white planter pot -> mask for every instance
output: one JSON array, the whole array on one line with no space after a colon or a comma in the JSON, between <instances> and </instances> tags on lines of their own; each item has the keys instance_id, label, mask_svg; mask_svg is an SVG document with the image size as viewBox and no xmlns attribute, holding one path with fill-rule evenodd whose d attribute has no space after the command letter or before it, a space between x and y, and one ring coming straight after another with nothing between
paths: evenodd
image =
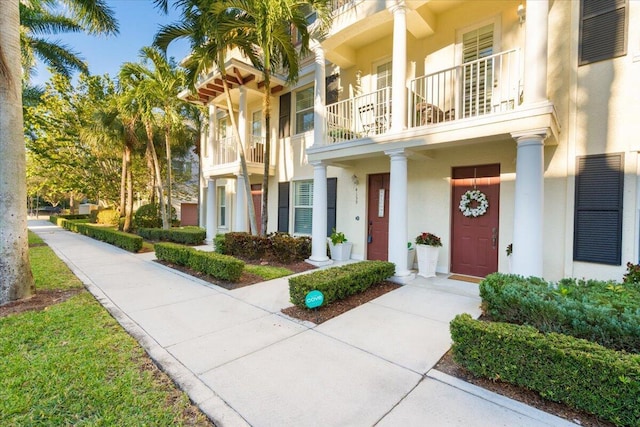
<instances>
[{"instance_id":1,"label":"white planter pot","mask_svg":"<svg viewBox=\"0 0 640 427\"><path fill-rule=\"evenodd\" d=\"M408 249L407 258L407 266L409 270L412 270L414 267L415 262L416 252L415 248L410 248L412 249Z\"/></svg>"},{"instance_id":2,"label":"white planter pot","mask_svg":"<svg viewBox=\"0 0 640 427\"><path fill-rule=\"evenodd\" d=\"M436 277L436 269L439 251L439 247L417 244L416 247L416 251L418 263L418 275L425 277Z\"/></svg>"},{"instance_id":3,"label":"white planter pot","mask_svg":"<svg viewBox=\"0 0 640 427\"><path fill-rule=\"evenodd\" d=\"M329 243L330 248L331 258L336 261L349 261L353 243L349 242L345 242L334 245Z\"/></svg>"}]
</instances>

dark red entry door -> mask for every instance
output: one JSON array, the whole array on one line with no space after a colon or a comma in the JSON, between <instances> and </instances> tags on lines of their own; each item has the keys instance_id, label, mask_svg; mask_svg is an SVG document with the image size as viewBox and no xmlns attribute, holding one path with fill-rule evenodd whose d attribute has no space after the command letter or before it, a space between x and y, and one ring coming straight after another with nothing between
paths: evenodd
<instances>
[{"instance_id":1,"label":"dark red entry door","mask_svg":"<svg viewBox=\"0 0 640 427\"><path fill-rule=\"evenodd\" d=\"M369 175L368 180L368 212L367 219L368 223L367 230L367 259L372 260L388 260L388 239L389 217L389 203L390 173L384 173Z\"/></svg>"},{"instance_id":2,"label":"dark red entry door","mask_svg":"<svg viewBox=\"0 0 640 427\"><path fill-rule=\"evenodd\" d=\"M251 184L251 192L254 206L254 210L256 219L257 229L258 234L260 234L261 228L261 220L262 198L262 184Z\"/></svg>"},{"instance_id":3,"label":"dark red entry door","mask_svg":"<svg viewBox=\"0 0 640 427\"><path fill-rule=\"evenodd\" d=\"M480 277L482 277L498 270L499 227L500 165L483 165L480 166L459 167L452 170L452 229L451 272ZM488 208L485 214L477 217L471 217L464 216L459 207L461 198L466 191L477 189L486 195L488 203ZM475 208L475 202L470 206Z\"/></svg>"}]
</instances>

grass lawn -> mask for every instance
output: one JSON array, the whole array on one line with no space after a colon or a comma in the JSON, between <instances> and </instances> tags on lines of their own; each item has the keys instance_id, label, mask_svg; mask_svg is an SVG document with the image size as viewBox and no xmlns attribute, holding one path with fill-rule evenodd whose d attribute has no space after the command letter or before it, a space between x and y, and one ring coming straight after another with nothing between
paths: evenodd
<instances>
[{"instance_id":1,"label":"grass lawn","mask_svg":"<svg viewBox=\"0 0 640 427\"><path fill-rule=\"evenodd\" d=\"M166 375L160 372L150 361L144 351L88 292L83 292L65 302L51 306L42 311L21 313L0 318L0 425L211 425L207 418L192 405L186 395L178 390ZM47 246L39 246L29 249L37 289L68 289L82 285Z\"/></svg>"},{"instance_id":2,"label":"grass lawn","mask_svg":"<svg viewBox=\"0 0 640 427\"><path fill-rule=\"evenodd\" d=\"M281 277L284 277L293 274L293 271L283 267L270 266L266 265L265 266L257 265L245 264L245 271L258 276L265 280L269 280Z\"/></svg>"}]
</instances>

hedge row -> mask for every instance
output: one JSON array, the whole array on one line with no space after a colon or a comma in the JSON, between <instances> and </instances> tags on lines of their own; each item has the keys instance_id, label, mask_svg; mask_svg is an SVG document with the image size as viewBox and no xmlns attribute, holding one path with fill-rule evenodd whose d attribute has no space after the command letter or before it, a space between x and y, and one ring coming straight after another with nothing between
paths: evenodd
<instances>
[{"instance_id":1,"label":"hedge row","mask_svg":"<svg viewBox=\"0 0 640 427\"><path fill-rule=\"evenodd\" d=\"M167 230L160 228L139 228L136 233L145 239L155 241L166 241L190 245L201 245L206 236L206 231L199 227L183 227L179 228L172 228Z\"/></svg>"},{"instance_id":2,"label":"hedge row","mask_svg":"<svg viewBox=\"0 0 640 427\"><path fill-rule=\"evenodd\" d=\"M534 390L549 400L560 402L595 415L619 425L630 426L640 426L640 356L612 350L591 342L566 335L553 333L543 334L533 327L494 322L485 322L474 320L467 313L456 317L451 323L451 333L454 343L452 348L454 359L476 375L492 379L496 379Z\"/></svg>"},{"instance_id":3,"label":"hedge row","mask_svg":"<svg viewBox=\"0 0 640 427\"><path fill-rule=\"evenodd\" d=\"M87 236L113 245L134 253L139 251L143 245L143 239L139 236L119 231L109 228L94 226L87 223L88 219L72 220L59 217L54 220L50 219L54 223L70 231L76 232Z\"/></svg>"},{"instance_id":4,"label":"hedge row","mask_svg":"<svg viewBox=\"0 0 640 427\"><path fill-rule=\"evenodd\" d=\"M302 261L308 258L311 254L311 239L308 237L293 237L286 233L272 233L266 236L257 236L242 232L231 232L223 235L224 241L222 244L222 238L216 237L216 252L223 253L230 255L252 260L270 260L283 263L289 263L295 261Z\"/></svg>"},{"instance_id":5,"label":"hedge row","mask_svg":"<svg viewBox=\"0 0 640 427\"><path fill-rule=\"evenodd\" d=\"M640 285L635 283L623 284L590 280L564 279L556 285L537 278L524 278L519 276L496 273L488 276L480 285L480 295L483 301L483 308L487 316L494 321L531 325L542 332L554 332L566 334L596 342L611 349L640 352Z\"/></svg>"},{"instance_id":6,"label":"hedge row","mask_svg":"<svg viewBox=\"0 0 640 427\"><path fill-rule=\"evenodd\" d=\"M234 282L239 281L245 266L244 262L233 257L212 252L207 252L199 251L190 247L172 243L156 243L154 247L157 259L188 267L192 269L209 275L218 279Z\"/></svg>"},{"instance_id":7,"label":"hedge row","mask_svg":"<svg viewBox=\"0 0 640 427\"><path fill-rule=\"evenodd\" d=\"M298 307L306 308L305 301L306 294L313 290L320 290L324 295L323 305L327 305L334 301L343 299L351 295L363 292L372 285L386 279L395 274L395 265L389 262L381 261L365 261L326 269L307 274L291 277L289 281L290 301Z\"/></svg>"},{"instance_id":8,"label":"hedge row","mask_svg":"<svg viewBox=\"0 0 640 427\"><path fill-rule=\"evenodd\" d=\"M68 220L80 220L89 219L89 215L81 214L83 215L75 214L71 214L69 215L52 215L49 217L49 221L59 226L62 226L58 221L63 219Z\"/></svg>"}]
</instances>

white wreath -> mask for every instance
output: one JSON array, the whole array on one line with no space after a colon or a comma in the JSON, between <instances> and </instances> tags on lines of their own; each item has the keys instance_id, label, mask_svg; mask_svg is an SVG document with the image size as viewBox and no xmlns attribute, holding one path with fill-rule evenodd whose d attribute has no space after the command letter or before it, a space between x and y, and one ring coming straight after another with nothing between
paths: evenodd
<instances>
[{"instance_id":1,"label":"white wreath","mask_svg":"<svg viewBox=\"0 0 640 427\"><path fill-rule=\"evenodd\" d=\"M487 211L489 204L485 194L478 190L469 190L463 194L460 201L459 208L462 213L465 217L478 217L484 215ZM471 205L474 200L476 203L476 208L471 208Z\"/></svg>"}]
</instances>

